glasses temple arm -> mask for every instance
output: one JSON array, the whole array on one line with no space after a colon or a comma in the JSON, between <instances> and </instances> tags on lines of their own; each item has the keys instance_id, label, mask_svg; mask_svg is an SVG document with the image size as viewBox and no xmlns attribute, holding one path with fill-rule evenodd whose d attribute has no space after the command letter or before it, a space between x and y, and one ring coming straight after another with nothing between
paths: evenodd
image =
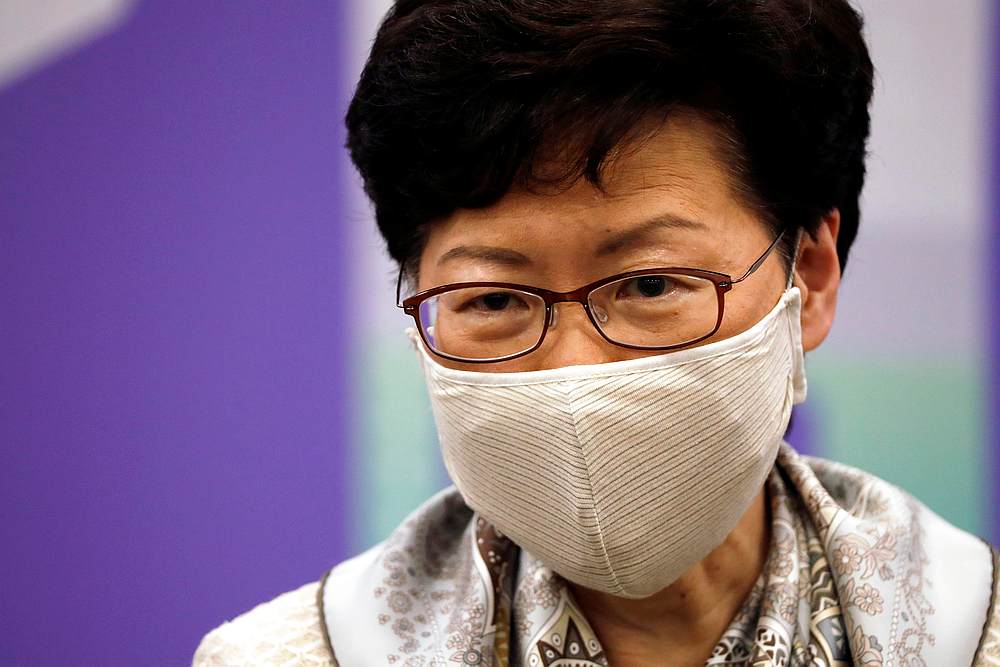
<instances>
[{"instance_id":1,"label":"glasses temple arm","mask_svg":"<svg viewBox=\"0 0 1000 667\"><path fill-rule=\"evenodd\" d=\"M403 271L404 267L401 263L399 273L397 278L396 293L396 306L403 309L403 306L400 300L401 292L401 288L403 277Z\"/></svg>"},{"instance_id":2,"label":"glasses temple arm","mask_svg":"<svg viewBox=\"0 0 1000 667\"><path fill-rule=\"evenodd\" d=\"M729 284L736 284L742 282L755 272L766 260L785 235L787 228L782 230L763 253L749 268L740 278L734 280Z\"/></svg>"}]
</instances>

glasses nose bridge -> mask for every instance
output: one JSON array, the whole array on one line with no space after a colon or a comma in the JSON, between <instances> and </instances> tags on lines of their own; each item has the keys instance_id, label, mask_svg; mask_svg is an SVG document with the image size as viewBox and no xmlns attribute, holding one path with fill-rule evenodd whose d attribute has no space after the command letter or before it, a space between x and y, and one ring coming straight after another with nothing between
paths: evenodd
<instances>
[{"instance_id":1,"label":"glasses nose bridge","mask_svg":"<svg viewBox=\"0 0 1000 667\"><path fill-rule=\"evenodd\" d=\"M558 322L558 310L557 306L564 304L566 305L575 303L581 306L588 320L593 324L588 301L590 293L586 288L563 293L550 293L548 300L548 321L547 325L550 329L555 328Z\"/></svg>"},{"instance_id":2,"label":"glasses nose bridge","mask_svg":"<svg viewBox=\"0 0 1000 667\"><path fill-rule=\"evenodd\" d=\"M592 290L592 285L587 285L568 292L560 292L548 291L546 295L546 299L550 307L558 303L569 303L573 302L581 304L586 311L588 299Z\"/></svg>"}]
</instances>

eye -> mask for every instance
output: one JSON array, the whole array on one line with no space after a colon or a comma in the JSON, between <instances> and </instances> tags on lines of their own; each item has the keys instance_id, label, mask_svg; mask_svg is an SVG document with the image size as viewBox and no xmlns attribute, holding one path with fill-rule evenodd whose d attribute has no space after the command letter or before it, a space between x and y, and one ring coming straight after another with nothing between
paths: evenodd
<instances>
[{"instance_id":1,"label":"eye","mask_svg":"<svg viewBox=\"0 0 1000 667\"><path fill-rule=\"evenodd\" d=\"M618 292L618 298L656 298L670 294L676 287L677 283L667 275L649 275L623 281Z\"/></svg>"},{"instance_id":2,"label":"eye","mask_svg":"<svg viewBox=\"0 0 1000 667\"><path fill-rule=\"evenodd\" d=\"M519 321L527 317L537 317L545 313L544 299L531 293L491 286L481 287L458 287L426 300L426 317L436 320L446 315L453 318L462 317L466 323L477 322L476 326L484 322ZM431 307L436 307L432 314Z\"/></svg>"},{"instance_id":3,"label":"eye","mask_svg":"<svg viewBox=\"0 0 1000 667\"><path fill-rule=\"evenodd\" d=\"M492 293L480 297L480 300L485 309L495 311L502 310L508 306L511 300L511 295L508 293Z\"/></svg>"},{"instance_id":4,"label":"eye","mask_svg":"<svg viewBox=\"0 0 1000 667\"><path fill-rule=\"evenodd\" d=\"M487 292L480 289L472 290L461 290L454 294L459 305L453 310L459 312L482 313L482 314L511 312L517 310L531 308L524 298L518 292L504 291Z\"/></svg>"},{"instance_id":5,"label":"eye","mask_svg":"<svg viewBox=\"0 0 1000 667\"><path fill-rule=\"evenodd\" d=\"M650 297L660 296L667 290L667 281L664 277L658 276L648 276L637 279L637 289L643 296Z\"/></svg>"}]
</instances>

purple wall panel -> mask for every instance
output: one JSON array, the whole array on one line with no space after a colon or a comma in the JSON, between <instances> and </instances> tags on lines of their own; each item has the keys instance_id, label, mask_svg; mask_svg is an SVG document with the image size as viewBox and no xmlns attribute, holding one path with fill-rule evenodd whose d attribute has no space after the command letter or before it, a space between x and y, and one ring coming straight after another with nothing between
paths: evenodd
<instances>
[{"instance_id":1,"label":"purple wall panel","mask_svg":"<svg viewBox=\"0 0 1000 667\"><path fill-rule=\"evenodd\" d=\"M992 502L988 502L986 508L986 524L992 528L992 534L988 536L994 545L1000 545L1000 300L997 289L997 277L1000 273L1000 37L1000 13L995 6L991 13L992 27L990 42L990 68L987 72L987 80L991 83L990 107L985 114L988 120L987 131L991 140L990 147L987 211L992 217L987 223L989 254L982 273L982 281L985 288L982 293L989 317L983 318L989 329L987 336L989 351L989 374L986 383L988 414L985 431L987 438L985 450L987 488L992 490Z\"/></svg>"},{"instance_id":2,"label":"purple wall panel","mask_svg":"<svg viewBox=\"0 0 1000 667\"><path fill-rule=\"evenodd\" d=\"M187 664L201 633L258 602L317 577L330 565L349 554L350 476L347 417L347 335L341 312L346 246L342 207L343 151L340 46L346 32L344 9L333 3L213 3L162 0L142 3L124 27L0 93L0 546L0 663L6 667Z\"/></svg>"},{"instance_id":3,"label":"purple wall panel","mask_svg":"<svg viewBox=\"0 0 1000 667\"><path fill-rule=\"evenodd\" d=\"M788 430L785 435L785 440L798 452L804 455L823 456L824 452L816 441L816 399L815 398L812 404L808 402L794 407Z\"/></svg>"}]
</instances>

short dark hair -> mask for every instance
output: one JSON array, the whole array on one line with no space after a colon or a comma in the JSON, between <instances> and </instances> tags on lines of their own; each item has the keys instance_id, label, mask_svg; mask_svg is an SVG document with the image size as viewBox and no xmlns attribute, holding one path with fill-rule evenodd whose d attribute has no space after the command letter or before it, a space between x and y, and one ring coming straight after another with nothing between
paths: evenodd
<instances>
[{"instance_id":1,"label":"short dark hair","mask_svg":"<svg viewBox=\"0 0 1000 667\"><path fill-rule=\"evenodd\" d=\"M602 167L613 150L635 137L645 118L665 117L679 108L693 109L723 131L732 175L747 203L772 227L815 231L822 217L836 207L842 216L837 248L842 269L859 225L859 196L864 182L873 68L862 33L863 18L844 0L398 0L381 24L346 117L349 152L361 175L391 257L404 265L420 256L425 225L463 208L485 207L498 200L516 183L540 183L534 162L548 146L570 156L558 181L570 184L583 176L600 188Z\"/></svg>"}]
</instances>

